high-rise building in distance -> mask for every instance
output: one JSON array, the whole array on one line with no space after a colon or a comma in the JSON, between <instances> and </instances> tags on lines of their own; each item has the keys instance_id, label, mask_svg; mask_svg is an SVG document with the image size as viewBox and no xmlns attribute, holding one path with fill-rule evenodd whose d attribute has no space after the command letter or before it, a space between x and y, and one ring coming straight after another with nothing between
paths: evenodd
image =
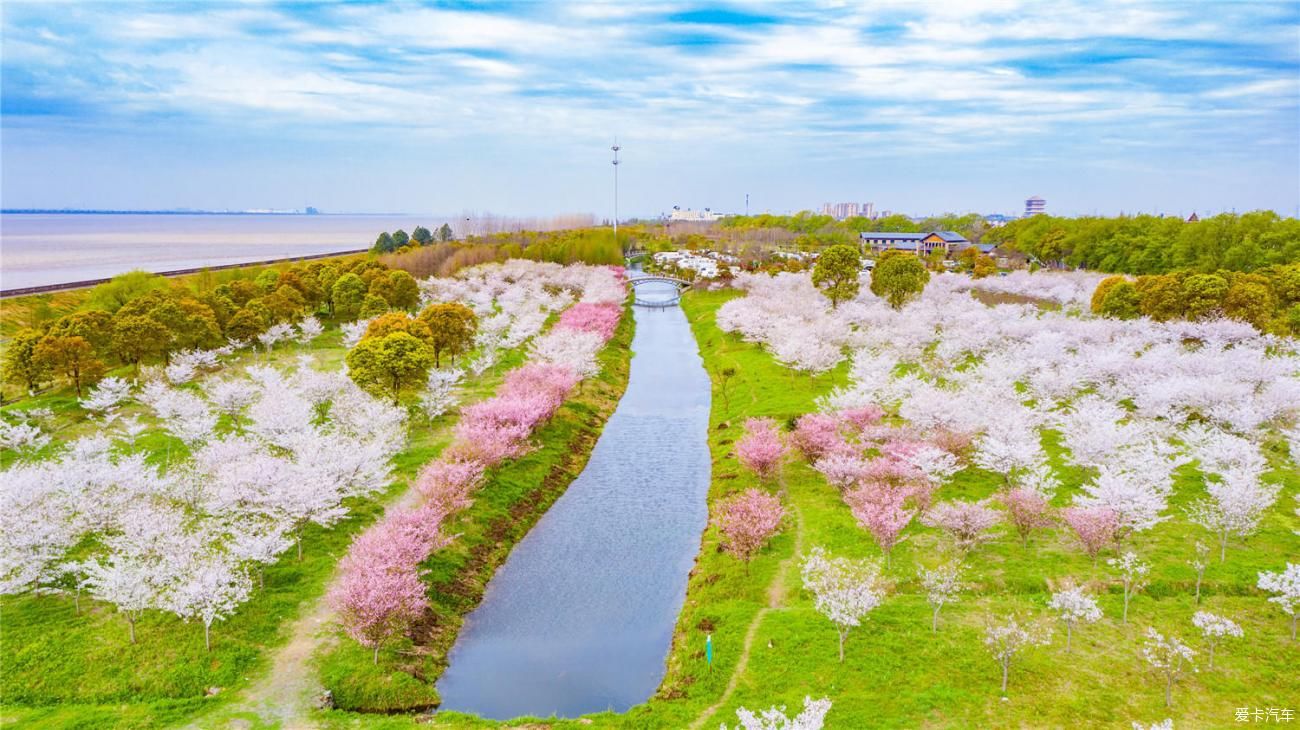
<instances>
[{"instance_id":1,"label":"high-rise building in distance","mask_svg":"<svg viewBox=\"0 0 1300 730\"><path fill-rule=\"evenodd\" d=\"M1033 196L1025 200L1025 207L1024 216L1027 217L1039 214L1045 214L1045 209L1046 201L1042 198L1038 196Z\"/></svg>"},{"instance_id":2,"label":"high-rise building in distance","mask_svg":"<svg viewBox=\"0 0 1300 730\"><path fill-rule=\"evenodd\" d=\"M864 203L847 202L839 203L827 203L822 204L821 213L841 220L857 216L872 217L874 212L874 204L870 202Z\"/></svg>"}]
</instances>

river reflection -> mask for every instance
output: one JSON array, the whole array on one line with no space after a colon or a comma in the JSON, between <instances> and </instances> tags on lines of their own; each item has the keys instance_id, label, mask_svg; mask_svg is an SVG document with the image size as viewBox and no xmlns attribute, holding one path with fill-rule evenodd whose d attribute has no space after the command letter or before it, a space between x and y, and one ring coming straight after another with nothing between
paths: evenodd
<instances>
[{"instance_id":1,"label":"river reflection","mask_svg":"<svg viewBox=\"0 0 1300 730\"><path fill-rule=\"evenodd\" d=\"M636 328L628 388L598 441L584 471L518 545L488 585L483 602L469 617L449 656L449 667L437 684L444 708L502 720L523 715L568 717L609 709L619 712L648 699L662 679L665 658L707 517L706 498L710 475L710 457L706 442L711 388L684 312L675 307L658 310L635 308ZM661 292L639 291L644 298L673 299L671 286Z\"/></svg>"}]
</instances>

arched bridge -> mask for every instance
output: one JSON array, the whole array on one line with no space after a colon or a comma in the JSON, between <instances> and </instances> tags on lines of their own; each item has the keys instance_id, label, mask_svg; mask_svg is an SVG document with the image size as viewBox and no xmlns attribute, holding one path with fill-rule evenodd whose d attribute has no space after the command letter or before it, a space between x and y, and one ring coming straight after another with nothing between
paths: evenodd
<instances>
[{"instance_id":1,"label":"arched bridge","mask_svg":"<svg viewBox=\"0 0 1300 730\"><path fill-rule=\"evenodd\" d=\"M676 295L669 299L643 299L639 297L635 298L633 305L658 308L672 306L678 303L681 292L691 287L692 282L673 277L661 275L643 275L626 278L626 284L635 291L638 286L650 283L669 284L675 287Z\"/></svg>"}]
</instances>

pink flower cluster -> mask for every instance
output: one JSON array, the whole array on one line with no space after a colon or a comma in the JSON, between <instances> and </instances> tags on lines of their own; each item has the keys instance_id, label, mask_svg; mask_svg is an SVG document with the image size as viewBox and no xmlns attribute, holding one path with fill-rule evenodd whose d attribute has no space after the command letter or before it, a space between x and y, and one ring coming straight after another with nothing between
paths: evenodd
<instances>
[{"instance_id":1,"label":"pink flower cluster","mask_svg":"<svg viewBox=\"0 0 1300 730\"><path fill-rule=\"evenodd\" d=\"M779 429L775 421L769 418L751 418L746 421L745 426L746 433L736 444L736 455L743 466L753 472L762 480L767 480L773 477L779 472L781 461L785 453L785 447L782 442Z\"/></svg>"},{"instance_id":2,"label":"pink flower cluster","mask_svg":"<svg viewBox=\"0 0 1300 730\"><path fill-rule=\"evenodd\" d=\"M1095 565L1099 553L1103 548L1114 540L1119 528L1119 519L1117 513L1107 507L1084 507L1074 506L1065 508L1062 512L1062 518L1075 534L1084 550L1092 559Z\"/></svg>"},{"instance_id":3,"label":"pink flower cluster","mask_svg":"<svg viewBox=\"0 0 1300 730\"><path fill-rule=\"evenodd\" d=\"M607 341L612 337L622 314L622 309L618 304L606 302L600 303L580 302L565 310L561 315L556 327L562 329L570 329L595 333Z\"/></svg>"},{"instance_id":4,"label":"pink flower cluster","mask_svg":"<svg viewBox=\"0 0 1300 730\"><path fill-rule=\"evenodd\" d=\"M462 461L475 461L488 468L508 458L515 458L526 452L528 438L536 427L553 417L579 378L570 369L556 365L532 363L520 367L508 374L498 394L492 398L464 409L455 429L455 442L449 450L452 458Z\"/></svg>"},{"instance_id":5,"label":"pink flower cluster","mask_svg":"<svg viewBox=\"0 0 1300 730\"><path fill-rule=\"evenodd\" d=\"M449 542L439 531L448 511L438 505L431 503L417 509L398 511L359 536L341 562L341 577L329 594L330 604L338 614L348 635L363 645L373 649L376 664L380 646L405 632L427 609L426 588L420 578L418 565L428 555Z\"/></svg>"},{"instance_id":6,"label":"pink flower cluster","mask_svg":"<svg viewBox=\"0 0 1300 730\"><path fill-rule=\"evenodd\" d=\"M723 546L726 551L743 561L748 562L778 529L784 514L779 498L758 489L751 488L729 499L723 504L718 520L719 528L724 538Z\"/></svg>"}]
</instances>

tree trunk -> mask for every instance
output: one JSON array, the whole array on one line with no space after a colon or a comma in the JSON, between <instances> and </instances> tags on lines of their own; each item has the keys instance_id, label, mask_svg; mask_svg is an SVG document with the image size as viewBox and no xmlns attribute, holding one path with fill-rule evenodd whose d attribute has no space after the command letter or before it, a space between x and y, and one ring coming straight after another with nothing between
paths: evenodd
<instances>
[{"instance_id":1,"label":"tree trunk","mask_svg":"<svg viewBox=\"0 0 1300 730\"><path fill-rule=\"evenodd\" d=\"M1166 707L1172 707L1171 693L1172 693L1173 676L1168 674L1167 678L1167 682L1165 690L1165 699Z\"/></svg>"},{"instance_id":2,"label":"tree trunk","mask_svg":"<svg viewBox=\"0 0 1300 730\"><path fill-rule=\"evenodd\" d=\"M1300 617L1300 613L1292 616L1291 625L1291 636L1292 640L1296 640L1297 617Z\"/></svg>"},{"instance_id":3,"label":"tree trunk","mask_svg":"<svg viewBox=\"0 0 1300 730\"><path fill-rule=\"evenodd\" d=\"M1227 530L1225 528L1221 534L1221 563L1226 562L1226 547L1228 536Z\"/></svg>"},{"instance_id":4,"label":"tree trunk","mask_svg":"<svg viewBox=\"0 0 1300 730\"><path fill-rule=\"evenodd\" d=\"M936 606L933 612L932 625L932 633L937 633L937 625L939 614L942 605Z\"/></svg>"},{"instance_id":5,"label":"tree trunk","mask_svg":"<svg viewBox=\"0 0 1300 730\"><path fill-rule=\"evenodd\" d=\"M205 641L205 645L206 651L211 652L210 631L210 624L205 624L204 629Z\"/></svg>"},{"instance_id":6,"label":"tree trunk","mask_svg":"<svg viewBox=\"0 0 1300 730\"><path fill-rule=\"evenodd\" d=\"M129 626L130 642L132 644L136 644L135 619L128 613L127 618Z\"/></svg>"},{"instance_id":7,"label":"tree trunk","mask_svg":"<svg viewBox=\"0 0 1300 730\"><path fill-rule=\"evenodd\" d=\"M1066 652L1070 652L1071 647L1072 633L1072 623L1067 621L1066 623L1067 629L1067 637Z\"/></svg>"},{"instance_id":8,"label":"tree trunk","mask_svg":"<svg viewBox=\"0 0 1300 730\"><path fill-rule=\"evenodd\" d=\"M1130 594L1126 584L1124 594L1124 600L1123 607L1122 624L1127 625L1127 615L1129 606Z\"/></svg>"},{"instance_id":9,"label":"tree trunk","mask_svg":"<svg viewBox=\"0 0 1300 730\"><path fill-rule=\"evenodd\" d=\"M301 530L295 532L295 540L297 551L297 560L300 561L302 560L302 549L301 534Z\"/></svg>"},{"instance_id":10,"label":"tree trunk","mask_svg":"<svg viewBox=\"0 0 1300 730\"><path fill-rule=\"evenodd\" d=\"M844 659L844 642L846 635L847 631L843 629L839 630L839 660L841 664Z\"/></svg>"},{"instance_id":11,"label":"tree trunk","mask_svg":"<svg viewBox=\"0 0 1300 730\"><path fill-rule=\"evenodd\" d=\"M1198 571L1198 575L1196 584L1195 601L1196 605L1200 605L1201 599L1201 588L1203 573Z\"/></svg>"},{"instance_id":12,"label":"tree trunk","mask_svg":"<svg viewBox=\"0 0 1300 730\"><path fill-rule=\"evenodd\" d=\"M1004 659L1002 662L1002 676L1001 691L1003 696L1005 696L1007 691L1009 664L1009 659Z\"/></svg>"},{"instance_id":13,"label":"tree trunk","mask_svg":"<svg viewBox=\"0 0 1300 730\"><path fill-rule=\"evenodd\" d=\"M380 645L376 644L373 651L373 664L377 666L378 656L379 650L379 646Z\"/></svg>"}]
</instances>

